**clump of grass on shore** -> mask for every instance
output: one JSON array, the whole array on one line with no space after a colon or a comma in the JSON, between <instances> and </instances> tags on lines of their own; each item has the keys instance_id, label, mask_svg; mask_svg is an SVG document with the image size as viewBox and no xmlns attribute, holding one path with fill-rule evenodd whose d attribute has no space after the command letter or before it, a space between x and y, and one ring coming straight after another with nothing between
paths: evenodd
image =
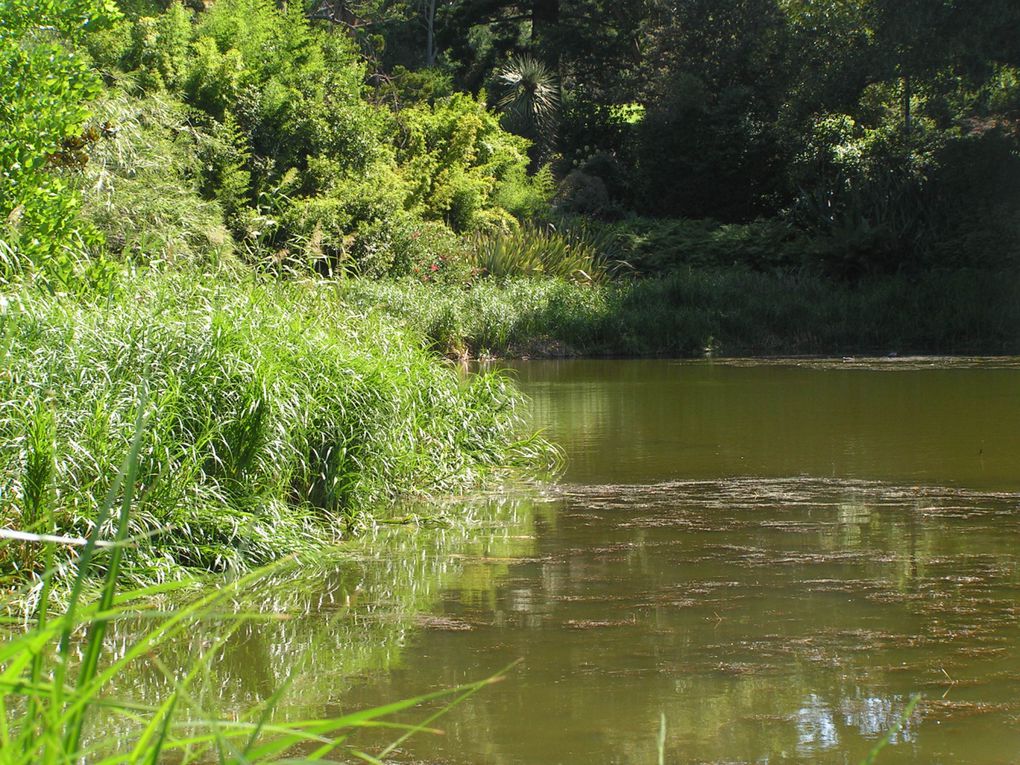
<instances>
[{"instance_id":1,"label":"clump of grass on shore","mask_svg":"<svg viewBox=\"0 0 1020 765\"><path fill-rule=\"evenodd\" d=\"M599 283L604 281L621 266L607 257L599 239L583 228L569 229L562 232L553 227L528 223L514 230L482 232L475 235L467 248L468 263L476 270L490 277L537 276L557 278L583 284Z\"/></svg>"},{"instance_id":2,"label":"clump of grass on shore","mask_svg":"<svg viewBox=\"0 0 1020 765\"><path fill-rule=\"evenodd\" d=\"M892 277L851 285L804 274L761 273L739 269L724 270L694 269L659 278L590 285L550 279L481 280L463 291L416 282L349 282L341 296L355 310L376 311L396 318L424 333L434 347L447 355L639 355L694 356L708 352L722 355L965 354L1020 354L1020 280L1013 274L960 270L915 277Z\"/></svg>"},{"instance_id":3,"label":"clump of grass on shore","mask_svg":"<svg viewBox=\"0 0 1020 765\"><path fill-rule=\"evenodd\" d=\"M125 573L142 582L180 577L187 570L220 571L258 566L289 552L319 548L337 541L374 506L400 494L443 492L470 485L497 470L547 467L555 452L540 438L521 437L520 399L508 381L496 376L462 377L422 348L420 342L391 323L343 308L328 284L291 284L156 274L128 278L111 297L92 303L69 297L50 297L29 288L6 295L0 311L0 421L0 527L86 538L96 523L95 510L132 441L132 404L146 394L149 426L140 447L136 499L128 534L139 541L124 562ZM38 574L42 565L30 544L0 549L0 568L17 580Z\"/></svg>"},{"instance_id":4,"label":"clump of grass on shore","mask_svg":"<svg viewBox=\"0 0 1020 765\"><path fill-rule=\"evenodd\" d=\"M303 754L302 762L319 761L338 751L365 762L381 761L352 747L350 736L361 727L392 728L394 741L379 754L384 758L412 734L431 731L427 725L498 677L337 717L294 720L275 720L275 709L288 688L286 681L260 702L222 719L196 690L237 628L259 617L230 607L239 595L264 583L279 564L226 581L189 603L164 612L152 612L152 599L175 590L175 584L120 590L121 568L137 540L129 536L142 469L142 454L153 411L143 405L127 417L135 424L130 446L119 469L111 473L108 495L95 509L89 538L80 540L74 575L67 580L63 609L52 610L55 580L61 570L59 548L69 542L26 533L22 541L36 548L45 565L39 576L39 593L32 620L21 629L7 629L0 651L0 765L34 765L38 763L157 763L169 758L178 763L275 763L293 752ZM216 620L216 638L204 642L201 655L182 672L166 664L159 655L210 618ZM140 670L162 675L169 688L158 702L135 698L124 680ZM395 714L438 699L446 702L419 724L398 724L389 720ZM108 633L111 627L124 620L145 626L113 641ZM42 505L40 521L50 528L57 524L50 504ZM17 594L0 594L0 606L10 607ZM107 525L113 528L112 536L100 539ZM11 543L0 539L0 550ZM224 608L232 618L223 620Z\"/></svg>"}]
</instances>

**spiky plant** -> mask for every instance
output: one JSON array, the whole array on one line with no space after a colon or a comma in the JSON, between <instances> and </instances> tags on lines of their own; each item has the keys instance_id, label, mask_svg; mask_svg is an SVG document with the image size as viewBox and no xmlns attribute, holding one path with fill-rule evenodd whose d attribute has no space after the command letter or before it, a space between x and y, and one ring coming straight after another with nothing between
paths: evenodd
<instances>
[{"instance_id":1,"label":"spiky plant","mask_svg":"<svg viewBox=\"0 0 1020 765\"><path fill-rule=\"evenodd\" d=\"M484 232L474 235L468 254L469 262L483 274L494 277L539 276L553 277L578 283L591 284L605 281L619 269L621 264L615 261L610 261L599 247L599 241L582 230L560 232L555 227L527 224L511 232Z\"/></svg>"},{"instance_id":2,"label":"spiky plant","mask_svg":"<svg viewBox=\"0 0 1020 765\"><path fill-rule=\"evenodd\" d=\"M548 144L554 132L559 109L559 88L556 76L544 63L529 55L514 56L498 73L497 78L504 92L497 106L507 116L512 128L542 144Z\"/></svg>"}]
</instances>

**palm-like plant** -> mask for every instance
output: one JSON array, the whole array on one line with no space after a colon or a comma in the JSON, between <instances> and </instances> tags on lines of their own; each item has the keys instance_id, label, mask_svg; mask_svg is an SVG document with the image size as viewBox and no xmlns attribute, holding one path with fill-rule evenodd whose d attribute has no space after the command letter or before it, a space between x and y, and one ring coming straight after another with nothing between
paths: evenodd
<instances>
[{"instance_id":1,"label":"palm-like plant","mask_svg":"<svg viewBox=\"0 0 1020 765\"><path fill-rule=\"evenodd\" d=\"M557 78L545 64L530 55L515 56L498 72L497 79L504 89L504 93L497 106L510 120L513 128L537 141L543 142L549 140L554 130L559 107L559 94Z\"/></svg>"},{"instance_id":2,"label":"palm-like plant","mask_svg":"<svg viewBox=\"0 0 1020 765\"><path fill-rule=\"evenodd\" d=\"M541 276L558 278L578 283L591 284L601 283L623 272L630 265L609 257L608 238L583 228L561 231L551 226L526 224L511 232L483 232L475 235L468 253L469 262L483 274L493 277Z\"/></svg>"}]
</instances>

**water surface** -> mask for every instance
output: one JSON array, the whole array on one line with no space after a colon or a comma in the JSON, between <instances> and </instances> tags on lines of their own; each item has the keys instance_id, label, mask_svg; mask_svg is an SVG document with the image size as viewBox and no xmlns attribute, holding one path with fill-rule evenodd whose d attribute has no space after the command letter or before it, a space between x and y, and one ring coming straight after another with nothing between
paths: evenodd
<instances>
[{"instance_id":1,"label":"water surface","mask_svg":"<svg viewBox=\"0 0 1020 765\"><path fill-rule=\"evenodd\" d=\"M564 446L569 461L560 486L544 491L510 490L481 502L428 510L471 520L438 528L384 530L362 556L306 573L300 587L280 581L275 609L292 614L285 622L247 625L222 654L219 691L242 705L264 697L286 676L297 689L284 715L332 714L480 679L521 658L504 681L477 694L438 722L446 735L411 738L388 758L405 763L656 763L660 717L665 716L667 763L856 763L900 720L912 693L924 699L878 762L1007 763L1020 761L1020 373L1013 361L728 363L645 361L526 362L514 366L521 384L533 400L533 418ZM360 737L361 745L377 753L394 734Z\"/></svg>"},{"instance_id":2,"label":"water surface","mask_svg":"<svg viewBox=\"0 0 1020 765\"><path fill-rule=\"evenodd\" d=\"M964 486L971 489L1020 490L1020 367L1015 360L849 360L844 361L712 362L644 360L583 360L518 362L513 371L532 398L534 421L565 447L570 459L565 481L588 484L649 483L682 478L811 476Z\"/></svg>"},{"instance_id":3,"label":"water surface","mask_svg":"<svg viewBox=\"0 0 1020 765\"><path fill-rule=\"evenodd\" d=\"M502 575L489 598L465 598L454 588L432 609L440 616L411 639L398 668L358 689L356 697L370 703L484 676L520 656L525 662L506 680L451 715L444 738L417 738L406 759L455 763L655 763L655 733L661 713L667 718L668 762L857 762L899 719L912 693L925 694L923 713L912 718L882 762L1014 763L1020 751L1020 595L1015 497L832 480L733 479L722 481L680 481L648 486L566 486L549 523L538 526L535 552Z\"/></svg>"}]
</instances>

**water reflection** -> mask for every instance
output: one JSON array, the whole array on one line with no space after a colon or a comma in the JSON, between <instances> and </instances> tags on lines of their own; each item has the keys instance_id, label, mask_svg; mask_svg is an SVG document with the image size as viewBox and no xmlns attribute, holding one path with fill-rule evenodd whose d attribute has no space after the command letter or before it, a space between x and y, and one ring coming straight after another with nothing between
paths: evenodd
<instances>
[{"instance_id":1,"label":"water reflection","mask_svg":"<svg viewBox=\"0 0 1020 765\"><path fill-rule=\"evenodd\" d=\"M265 702L282 686L288 689L274 721L321 717L327 709L352 711L363 706L347 697L359 679L400 666L408 637L425 628L454 629L453 622L431 616L441 596L456 596L465 608L485 608L512 561L526 560L535 548L535 520L553 508L535 492L519 486L512 496L497 495L430 506L429 516L449 517L450 522L425 529L414 526L382 526L333 555L282 566L214 612L205 614L193 629L131 665L122 678L118 697L148 704L162 703L197 665L208 668L188 682L192 703L178 706L178 718L183 722L221 717L232 718ZM123 654L149 622L118 622L111 625L110 659ZM121 752L136 733L119 720L107 748ZM98 724L91 731L105 736L109 726ZM243 614L257 614L258 618L236 618Z\"/></svg>"},{"instance_id":2,"label":"water reflection","mask_svg":"<svg viewBox=\"0 0 1020 765\"><path fill-rule=\"evenodd\" d=\"M537 547L529 560L510 567L486 608L466 607L455 596L441 599L439 613L476 626L470 633L427 630L413 637L404 658L409 667L352 689L366 703L484 675L518 655L525 658L524 667L496 692L479 697L450 719L443 739L421 739L408 747L405 759L452 763L655 762L655 722L666 713L670 762L856 762L899 720L914 690L930 697L883 755L883 762L1009 762L1020 745L1018 610L1016 496L826 480L744 480L562 489L554 529L537 524Z\"/></svg>"},{"instance_id":3,"label":"water reflection","mask_svg":"<svg viewBox=\"0 0 1020 765\"><path fill-rule=\"evenodd\" d=\"M873 739L888 738L890 744L916 741L917 718L905 717L909 699L898 697L865 696L859 691L855 696L841 699L836 709L814 693L808 694L803 706L797 711L798 755L809 757L840 746L839 729L844 728L855 729L861 736Z\"/></svg>"},{"instance_id":4,"label":"water reflection","mask_svg":"<svg viewBox=\"0 0 1020 765\"><path fill-rule=\"evenodd\" d=\"M206 650L216 657L193 690L199 704L228 715L266 699L285 681L291 686L278 718L332 715L486 677L519 657L525 660L507 681L477 696L445 718L445 736L412 738L395 756L399 762L462 763L648 763L657 761L655 738L660 713L666 715L668 762L856 762L901 718L912 691L924 691L925 702L883 755L882 762L1008 763L1020 748L1020 585L1015 495L895 486L857 481L740 479L672 482L642 486L562 486L553 495L492 499L448 508L469 521L444 528L383 530L355 553L282 572L236 604L239 611L256 607L269 618L257 622L211 621L161 652L161 662L178 669L170 678L143 663L131 679L134 698L160 701ZM391 736L359 736L359 745L379 751ZM126 640L128 627L120 624L115 639ZM419 710L405 721L421 720L429 710Z\"/></svg>"},{"instance_id":5,"label":"water reflection","mask_svg":"<svg viewBox=\"0 0 1020 765\"><path fill-rule=\"evenodd\" d=\"M804 706L797 711L798 751L802 754L810 754L819 750L830 749L838 745L839 739L832 713L828 706L814 694L810 694Z\"/></svg>"},{"instance_id":6,"label":"water reflection","mask_svg":"<svg viewBox=\"0 0 1020 765\"><path fill-rule=\"evenodd\" d=\"M392 756L400 763L507 764L656 763L660 713L667 717L667 763L856 763L901 719L912 693L924 692L922 704L883 754L880 763L1009 763L1020 753L1020 494L1020 402L1017 365L970 362L930 370L914 362L848 369L837 364L720 365L661 362L566 362L523 366L519 375L535 402L535 416L569 452L568 483L543 495L512 489L483 501L448 505L449 527L385 530L339 558L289 570L236 605L272 616L259 622L209 622L159 657L182 675L205 650L217 657L195 694L228 713L265 699L286 680L292 683L280 717L325 716L478 680L523 657L508 680L478 695L443 719L446 736L413 738ZM174 680L143 665L132 680L139 698L164 699ZM359 746L379 752L390 736L361 736Z\"/></svg>"}]
</instances>

